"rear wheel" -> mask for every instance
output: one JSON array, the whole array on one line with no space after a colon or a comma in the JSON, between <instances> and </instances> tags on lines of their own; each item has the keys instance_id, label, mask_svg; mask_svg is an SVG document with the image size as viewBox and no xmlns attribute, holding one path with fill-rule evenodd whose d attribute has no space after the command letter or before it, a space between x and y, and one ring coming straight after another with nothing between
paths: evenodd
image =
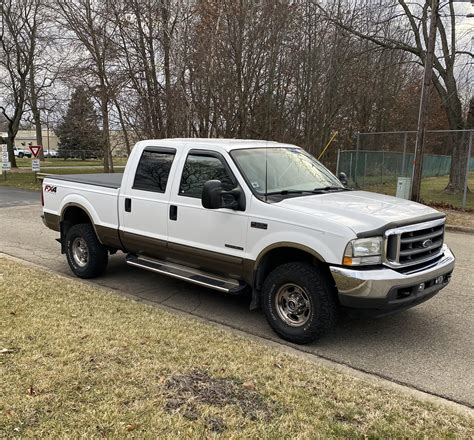
<instances>
[{"instance_id":1,"label":"rear wheel","mask_svg":"<svg viewBox=\"0 0 474 440\"><path fill-rule=\"evenodd\" d=\"M106 268L108 260L108 249L100 243L90 222L71 226L66 235L66 256L69 265L74 274L81 278L91 278L96 277L102 274Z\"/></svg>"},{"instance_id":2,"label":"rear wheel","mask_svg":"<svg viewBox=\"0 0 474 440\"><path fill-rule=\"evenodd\" d=\"M273 270L266 279L263 286L263 306L266 317L272 328L283 338L292 342L300 344L308 343L318 339L334 327L337 319L337 306L334 289L329 277L323 269L301 262L295 262L282 265Z\"/></svg>"}]
</instances>

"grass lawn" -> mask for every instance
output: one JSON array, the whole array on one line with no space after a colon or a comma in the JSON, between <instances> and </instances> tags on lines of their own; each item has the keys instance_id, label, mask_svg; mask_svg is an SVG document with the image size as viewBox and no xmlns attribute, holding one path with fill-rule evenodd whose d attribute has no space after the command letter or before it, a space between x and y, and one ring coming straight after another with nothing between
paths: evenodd
<instances>
[{"instance_id":1,"label":"grass lawn","mask_svg":"<svg viewBox=\"0 0 474 440\"><path fill-rule=\"evenodd\" d=\"M92 166L102 166L103 162L100 160L91 160L69 159L65 160L60 158L49 158L41 161L41 168L54 167L69 167ZM17 166L21 168L31 168L31 158L16 158ZM114 158L114 166L126 165L127 159L125 158Z\"/></svg>"},{"instance_id":2,"label":"grass lawn","mask_svg":"<svg viewBox=\"0 0 474 440\"><path fill-rule=\"evenodd\" d=\"M36 181L33 173L20 170L19 171L9 172L7 173L7 177L6 181L0 173L0 186L8 186L32 190L41 190L42 181L39 179ZM104 172L102 168L89 168L74 167L70 168L52 169L48 171L48 168L41 169L41 173L60 174L79 174L100 173ZM116 172L123 172L123 168L116 167Z\"/></svg>"},{"instance_id":3,"label":"grass lawn","mask_svg":"<svg viewBox=\"0 0 474 440\"><path fill-rule=\"evenodd\" d=\"M438 205L438 204L460 208L461 208L463 195L462 194L448 194L443 191L448 183L448 176L441 176L439 177L431 177L422 179L421 188L421 194L423 203L431 205ZM396 179L382 184L369 184L363 189L370 191L391 195L395 195L396 191ZM469 176L468 185L472 192L468 192L466 200L466 208L470 209L474 209L474 172L470 172Z\"/></svg>"},{"instance_id":4,"label":"grass lawn","mask_svg":"<svg viewBox=\"0 0 474 440\"><path fill-rule=\"evenodd\" d=\"M217 327L120 297L107 290L0 258L0 302L0 362L2 385L0 389L0 437L47 438L137 437L142 438L212 438L220 435L226 438L471 438L474 434L474 419L394 391L281 352Z\"/></svg>"}]
</instances>

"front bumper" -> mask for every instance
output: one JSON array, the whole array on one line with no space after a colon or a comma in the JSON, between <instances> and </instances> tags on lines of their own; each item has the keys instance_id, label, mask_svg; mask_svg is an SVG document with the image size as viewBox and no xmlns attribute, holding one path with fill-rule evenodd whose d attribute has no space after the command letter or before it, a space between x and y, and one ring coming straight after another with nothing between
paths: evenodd
<instances>
[{"instance_id":1,"label":"front bumper","mask_svg":"<svg viewBox=\"0 0 474 440\"><path fill-rule=\"evenodd\" d=\"M355 269L337 266L329 266L337 287L340 305L359 310L362 314L372 316L383 316L420 304L436 294L448 284L454 267L455 257L445 244L441 258L427 268L411 273L402 273L386 267L378 269Z\"/></svg>"}]
</instances>

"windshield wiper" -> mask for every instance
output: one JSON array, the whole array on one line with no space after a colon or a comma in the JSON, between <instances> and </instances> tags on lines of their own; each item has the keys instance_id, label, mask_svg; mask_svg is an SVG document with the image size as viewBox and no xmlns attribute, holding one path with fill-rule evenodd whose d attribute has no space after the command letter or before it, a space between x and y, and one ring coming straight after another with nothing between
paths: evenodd
<instances>
[{"instance_id":1,"label":"windshield wiper","mask_svg":"<svg viewBox=\"0 0 474 440\"><path fill-rule=\"evenodd\" d=\"M327 187L319 188L315 188L313 191L313 193L317 193L329 191L344 191L349 190L348 188L337 186L325 186Z\"/></svg>"},{"instance_id":2,"label":"windshield wiper","mask_svg":"<svg viewBox=\"0 0 474 440\"><path fill-rule=\"evenodd\" d=\"M336 186L325 186L327 187L320 188L316 188L312 190L302 190L292 189L270 192L265 195L281 195L304 194L318 194L323 193L329 191L339 191L348 190L347 188Z\"/></svg>"},{"instance_id":3,"label":"windshield wiper","mask_svg":"<svg viewBox=\"0 0 474 440\"><path fill-rule=\"evenodd\" d=\"M284 195L299 194L303 194L305 193L310 194L314 194L314 191L312 190L297 190L290 189L288 190L277 191L271 192L269 192L265 195Z\"/></svg>"}]
</instances>

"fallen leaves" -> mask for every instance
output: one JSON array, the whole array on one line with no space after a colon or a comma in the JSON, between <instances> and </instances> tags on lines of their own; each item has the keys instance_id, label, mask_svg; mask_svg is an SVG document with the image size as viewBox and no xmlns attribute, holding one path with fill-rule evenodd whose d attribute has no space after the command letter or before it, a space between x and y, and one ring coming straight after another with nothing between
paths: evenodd
<instances>
[{"instance_id":1,"label":"fallen leaves","mask_svg":"<svg viewBox=\"0 0 474 440\"><path fill-rule=\"evenodd\" d=\"M127 424L126 426L126 430L129 432L131 432L135 430L139 427L139 425L135 423L130 423L132 424Z\"/></svg>"},{"instance_id":2,"label":"fallen leaves","mask_svg":"<svg viewBox=\"0 0 474 440\"><path fill-rule=\"evenodd\" d=\"M248 390L255 391L256 389L256 387L254 383L250 381L246 382L245 381L242 385L242 387Z\"/></svg>"}]
</instances>

